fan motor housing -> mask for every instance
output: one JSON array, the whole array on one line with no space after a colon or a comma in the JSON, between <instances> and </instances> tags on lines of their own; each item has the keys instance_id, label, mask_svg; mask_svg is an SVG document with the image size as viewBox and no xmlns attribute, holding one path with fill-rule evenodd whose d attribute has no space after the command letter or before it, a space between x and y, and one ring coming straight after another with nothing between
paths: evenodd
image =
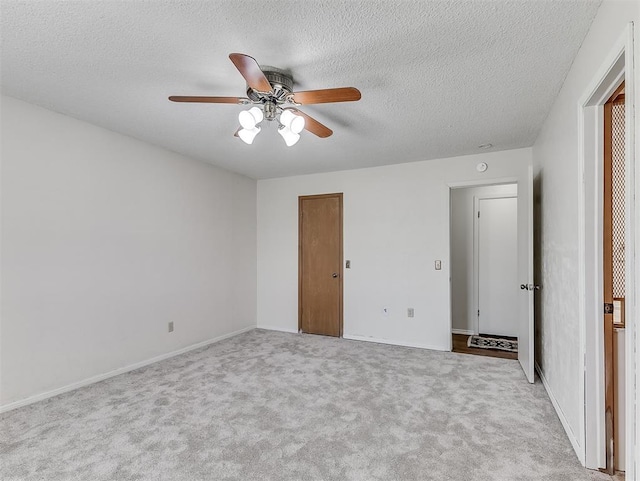
<instances>
[{"instance_id":1,"label":"fan motor housing","mask_svg":"<svg viewBox=\"0 0 640 481\"><path fill-rule=\"evenodd\" d=\"M260 67L272 87L273 93L266 96L259 93L247 85L247 96L251 101L259 102L268 99L281 103L285 101L287 97L293 93L293 78L291 74L284 70L269 66Z\"/></svg>"}]
</instances>

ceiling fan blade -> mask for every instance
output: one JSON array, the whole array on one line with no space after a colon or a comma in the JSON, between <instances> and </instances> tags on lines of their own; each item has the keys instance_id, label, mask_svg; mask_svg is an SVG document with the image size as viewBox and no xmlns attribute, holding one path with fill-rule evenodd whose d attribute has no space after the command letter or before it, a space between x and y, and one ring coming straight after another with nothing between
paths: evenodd
<instances>
[{"instance_id":1,"label":"ceiling fan blade","mask_svg":"<svg viewBox=\"0 0 640 481\"><path fill-rule=\"evenodd\" d=\"M246 81L249 86L256 91L265 93L273 91L270 83L262 71L254 58L244 54L238 53L231 53L229 57Z\"/></svg>"},{"instance_id":2,"label":"ceiling fan blade","mask_svg":"<svg viewBox=\"0 0 640 481\"><path fill-rule=\"evenodd\" d=\"M328 137L332 135L333 131L318 121L301 111L295 108L287 108L305 119L305 129L319 137L324 138Z\"/></svg>"},{"instance_id":3,"label":"ceiling fan blade","mask_svg":"<svg viewBox=\"0 0 640 481\"><path fill-rule=\"evenodd\" d=\"M175 102L185 102L208 103L215 103L238 104L245 104L250 102L247 98L233 97L209 96L170 96L168 100Z\"/></svg>"},{"instance_id":4,"label":"ceiling fan blade","mask_svg":"<svg viewBox=\"0 0 640 481\"><path fill-rule=\"evenodd\" d=\"M361 99L361 94L359 90L353 87L341 87L343 88L338 88L315 90L299 92L294 92L293 97L294 101L299 104L314 104L339 102L357 101Z\"/></svg>"}]
</instances>

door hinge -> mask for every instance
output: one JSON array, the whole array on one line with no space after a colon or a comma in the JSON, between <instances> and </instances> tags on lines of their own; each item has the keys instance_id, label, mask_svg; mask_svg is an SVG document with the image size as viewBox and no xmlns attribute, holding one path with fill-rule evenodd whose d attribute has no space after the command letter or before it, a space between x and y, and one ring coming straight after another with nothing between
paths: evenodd
<instances>
[{"instance_id":1,"label":"door hinge","mask_svg":"<svg viewBox=\"0 0 640 481\"><path fill-rule=\"evenodd\" d=\"M480 312L478 309L477 314L478 318L480 313Z\"/></svg>"},{"instance_id":2,"label":"door hinge","mask_svg":"<svg viewBox=\"0 0 640 481\"><path fill-rule=\"evenodd\" d=\"M614 312L614 304L612 303L604 303L604 314L613 314Z\"/></svg>"},{"instance_id":3,"label":"door hinge","mask_svg":"<svg viewBox=\"0 0 640 481\"><path fill-rule=\"evenodd\" d=\"M478 211L477 216L479 219L480 217L480 211Z\"/></svg>"}]
</instances>

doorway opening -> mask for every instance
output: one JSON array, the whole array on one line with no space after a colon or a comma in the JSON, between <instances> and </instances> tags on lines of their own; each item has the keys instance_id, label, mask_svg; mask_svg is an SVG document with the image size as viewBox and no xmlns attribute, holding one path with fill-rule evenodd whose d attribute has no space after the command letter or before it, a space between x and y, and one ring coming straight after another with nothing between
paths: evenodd
<instances>
[{"instance_id":1,"label":"doorway opening","mask_svg":"<svg viewBox=\"0 0 640 481\"><path fill-rule=\"evenodd\" d=\"M451 273L452 345L455 352L513 359L517 359L518 318L518 187L516 183L463 187L450 190L451 220Z\"/></svg>"},{"instance_id":2,"label":"doorway opening","mask_svg":"<svg viewBox=\"0 0 640 481\"><path fill-rule=\"evenodd\" d=\"M638 244L636 215L640 199L634 195L637 171L634 158L633 89L624 87L633 86L633 26L628 26L579 101L580 166L582 180L579 184L579 235L580 321L581 357L585 359L583 384L585 409L577 439L576 451L586 467L608 472L625 471L630 480L637 476L637 460L634 455L638 425L633 407L636 401L634 352L637 323L636 305L638 297L638 285L636 281Z\"/></svg>"}]
</instances>

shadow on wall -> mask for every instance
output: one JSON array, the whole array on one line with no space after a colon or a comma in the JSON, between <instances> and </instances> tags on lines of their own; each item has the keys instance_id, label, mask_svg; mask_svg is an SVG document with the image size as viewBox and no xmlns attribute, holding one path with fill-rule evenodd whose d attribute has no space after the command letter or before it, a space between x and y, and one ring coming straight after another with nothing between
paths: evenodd
<instances>
[{"instance_id":1,"label":"shadow on wall","mask_svg":"<svg viewBox=\"0 0 640 481\"><path fill-rule=\"evenodd\" d=\"M533 262L534 272L534 277L533 282L542 286L542 239L543 213L541 204L543 183L543 172L541 169L534 178L533 183L533 195L534 199L533 214L533 244L534 258ZM544 295L544 285L540 290L535 293L534 302L534 319L535 331L534 329L535 356L536 362L540 363L542 358L542 351L543 325L541 321L542 308L542 299Z\"/></svg>"}]
</instances>

